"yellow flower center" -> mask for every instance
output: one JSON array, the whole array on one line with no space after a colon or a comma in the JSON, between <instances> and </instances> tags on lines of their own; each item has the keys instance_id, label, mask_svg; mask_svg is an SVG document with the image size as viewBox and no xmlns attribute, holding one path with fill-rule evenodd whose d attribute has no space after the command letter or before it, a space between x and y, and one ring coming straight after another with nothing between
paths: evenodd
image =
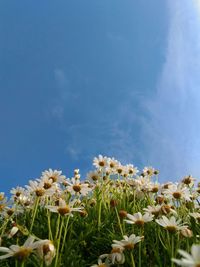
<instances>
[{"instance_id":1,"label":"yellow flower center","mask_svg":"<svg viewBox=\"0 0 200 267\"><path fill-rule=\"evenodd\" d=\"M184 184L188 185L192 182L191 177L188 177L184 179L183 182Z\"/></svg>"},{"instance_id":2,"label":"yellow flower center","mask_svg":"<svg viewBox=\"0 0 200 267\"><path fill-rule=\"evenodd\" d=\"M158 191L158 187L156 186L152 188L151 192L153 193L157 193Z\"/></svg>"},{"instance_id":3,"label":"yellow flower center","mask_svg":"<svg viewBox=\"0 0 200 267\"><path fill-rule=\"evenodd\" d=\"M99 165L100 167L104 167L105 165L104 161L99 161Z\"/></svg>"},{"instance_id":4,"label":"yellow flower center","mask_svg":"<svg viewBox=\"0 0 200 267\"><path fill-rule=\"evenodd\" d=\"M130 250L134 248L134 244L133 243L129 243L124 246L125 249Z\"/></svg>"},{"instance_id":5,"label":"yellow flower center","mask_svg":"<svg viewBox=\"0 0 200 267\"><path fill-rule=\"evenodd\" d=\"M177 231L177 227L175 226L168 226L164 227L167 228L165 229L171 233L175 233Z\"/></svg>"},{"instance_id":6,"label":"yellow flower center","mask_svg":"<svg viewBox=\"0 0 200 267\"><path fill-rule=\"evenodd\" d=\"M30 248L21 247L19 251L14 254L14 257L18 258L17 259L17 260L22 261L29 256L29 255L32 251L32 249Z\"/></svg>"},{"instance_id":7,"label":"yellow flower center","mask_svg":"<svg viewBox=\"0 0 200 267\"><path fill-rule=\"evenodd\" d=\"M173 196L175 199L180 199L182 195L180 192L175 192L174 191Z\"/></svg>"},{"instance_id":8,"label":"yellow flower center","mask_svg":"<svg viewBox=\"0 0 200 267\"><path fill-rule=\"evenodd\" d=\"M97 181L98 180L98 176L96 175L94 175L90 178L94 181Z\"/></svg>"},{"instance_id":9,"label":"yellow flower center","mask_svg":"<svg viewBox=\"0 0 200 267\"><path fill-rule=\"evenodd\" d=\"M136 223L135 224L139 226L143 226L144 224L144 220L138 220L134 222Z\"/></svg>"},{"instance_id":10,"label":"yellow flower center","mask_svg":"<svg viewBox=\"0 0 200 267\"><path fill-rule=\"evenodd\" d=\"M75 185L74 184L73 189L75 192L80 192L81 190L81 186L79 185Z\"/></svg>"},{"instance_id":11,"label":"yellow flower center","mask_svg":"<svg viewBox=\"0 0 200 267\"><path fill-rule=\"evenodd\" d=\"M43 187L45 188L43 189L47 189L51 188L52 184L51 186L51 183L49 183L45 182Z\"/></svg>"},{"instance_id":12,"label":"yellow flower center","mask_svg":"<svg viewBox=\"0 0 200 267\"><path fill-rule=\"evenodd\" d=\"M36 189L36 191L35 192L38 197L40 197L44 195L45 191L41 188L42 189Z\"/></svg>"},{"instance_id":13,"label":"yellow flower center","mask_svg":"<svg viewBox=\"0 0 200 267\"><path fill-rule=\"evenodd\" d=\"M120 175L121 174L123 170L124 169L118 168L117 171Z\"/></svg>"},{"instance_id":14,"label":"yellow flower center","mask_svg":"<svg viewBox=\"0 0 200 267\"><path fill-rule=\"evenodd\" d=\"M69 206L64 206L66 207L62 207L58 208L58 212L62 215L64 215L70 212L70 210Z\"/></svg>"},{"instance_id":15,"label":"yellow flower center","mask_svg":"<svg viewBox=\"0 0 200 267\"><path fill-rule=\"evenodd\" d=\"M148 171L147 169L147 173L150 177L151 176L154 174L153 170L149 169Z\"/></svg>"}]
</instances>

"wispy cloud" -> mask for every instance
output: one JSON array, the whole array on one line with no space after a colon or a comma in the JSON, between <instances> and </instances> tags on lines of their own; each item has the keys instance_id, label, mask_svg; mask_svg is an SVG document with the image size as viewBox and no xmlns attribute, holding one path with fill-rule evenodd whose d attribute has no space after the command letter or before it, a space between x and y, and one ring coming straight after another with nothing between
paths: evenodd
<instances>
[{"instance_id":1,"label":"wispy cloud","mask_svg":"<svg viewBox=\"0 0 200 267\"><path fill-rule=\"evenodd\" d=\"M67 76L62 69L55 70L55 78L59 87L59 103L54 109L54 113L58 118L62 118L62 122L65 128L67 142L66 147L66 152L74 160L86 158L90 161L92 157L99 153L114 156L123 162L139 162L143 165L152 165L161 170L161 179L164 180L178 179L184 175L191 174L195 176L200 176L200 139L198 136L200 132L200 18L200 13L197 8L197 1L179 0L168 0L169 23L168 38L166 46L165 61L162 71L157 84L157 90L153 91L147 95L145 90L141 92L130 89L125 92L122 98L115 100L117 103L106 110L101 107L101 102L96 102L95 94L89 95L92 91L80 92L78 98L79 106L74 105L69 112L68 103L75 103L74 93L69 89L74 87L67 78ZM73 111L79 119L68 121L68 112L73 116ZM89 103L89 106L85 106L85 102ZM88 96L91 101L91 103L88 102ZM110 91L110 97L113 95Z\"/></svg>"},{"instance_id":2,"label":"wispy cloud","mask_svg":"<svg viewBox=\"0 0 200 267\"><path fill-rule=\"evenodd\" d=\"M146 109L148 118L144 122L142 129L142 137L145 143L146 156L145 160L161 169L163 175L163 179L171 179L180 177L189 173L196 175L200 175L200 140L199 136L200 128L200 39L200 17L196 8L195 1L179 0L175 1L169 0L169 27L168 44L166 52L166 59L161 76L158 83L157 90L150 100L145 101L144 109Z\"/></svg>"}]
</instances>

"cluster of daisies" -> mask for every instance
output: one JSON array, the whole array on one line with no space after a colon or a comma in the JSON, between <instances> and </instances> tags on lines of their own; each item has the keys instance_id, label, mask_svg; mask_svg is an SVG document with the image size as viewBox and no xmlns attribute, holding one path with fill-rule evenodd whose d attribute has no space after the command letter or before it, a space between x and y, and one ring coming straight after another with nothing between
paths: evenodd
<instances>
[{"instance_id":1,"label":"cluster of daisies","mask_svg":"<svg viewBox=\"0 0 200 267\"><path fill-rule=\"evenodd\" d=\"M200 224L200 184L190 174L177 183L169 182L161 185L158 181L159 171L151 167L145 167L141 172L132 164L123 165L116 159L100 155L93 160L94 169L88 173L86 179L82 180L78 169L74 170L73 178L68 178L59 171L50 169L42 172L41 177L31 181L24 187L16 187L11 190L11 198L8 200L4 193L0 193L0 261L7 260L12 257L23 266L34 256L38 266L64 266L62 262L62 255L68 255L66 243L68 238L69 226L73 224L73 218L76 217L80 220L87 219L96 214L97 232L105 231L103 222L105 213L108 214L114 211L116 215L116 224L119 231L119 239L110 240L111 250L104 253L97 258L97 263L91 267L104 267L120 265L125 266L142 266L142 250L148 251L144 244L149 234L147 226L152 224L155 229L155 235L159 233L157 241L169 255L171 264L181 266L200 267L200 240L199 236ZM39 217L41 211L47 222L47 235L45 239L36 234L35 224ZM183 242L186 251L174 245L175 239ZM29 223L23 224L24 218L29 218ZM138 255L134 254L136 249ZM178 252L182 257L178 257ZM52 220L56 217L56 221Z\"/></svg>"}]
</instances>

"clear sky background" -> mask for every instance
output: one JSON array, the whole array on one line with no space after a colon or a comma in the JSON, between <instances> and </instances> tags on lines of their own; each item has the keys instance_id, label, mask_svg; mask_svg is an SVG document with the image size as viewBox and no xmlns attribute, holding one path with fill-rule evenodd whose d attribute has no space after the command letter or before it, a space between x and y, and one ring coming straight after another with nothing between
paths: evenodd
<instances>
[{"instance_id":1,"label":"clear sky background","mask_svg":"<svg viewBox=\"0 0 200 267\"><path fill-rule=\"evenodd\" d=\"M42 171L49 168L62 170L70 178L74 168L80 168L83 178L88 170L92 169L92 159L99 154L116 157L123 163L132 163L141 169L146 165L152 165L160 170L160 181L177 180L186 174L200 175L200 50L200 0L155 0L151 1L143 0L46 0L42 1L32 0L9 1L1 0L0 5L0 191L8 192L14 186L27 184L29 179L38 178Z\"/></svg>"}]
</instances>

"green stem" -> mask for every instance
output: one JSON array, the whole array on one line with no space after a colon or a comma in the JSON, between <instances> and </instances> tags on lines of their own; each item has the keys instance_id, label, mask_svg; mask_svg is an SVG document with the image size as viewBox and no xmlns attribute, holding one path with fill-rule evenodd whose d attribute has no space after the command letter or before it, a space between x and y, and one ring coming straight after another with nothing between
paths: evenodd
<instances>
[{"instance_id":1,"label":"green stem","mask_svg":"<svg viewBox=\"0 0 200 267\"><path fill-rule=\"evenodd\" d=\"M133 252L131 252L131 261L132 267L135 267L135 263L134 259Z\"/></svg>"},{"instance_id":2,"label":"green stem","mask_svg":"<svg viewBox=\"0 0 200 267\"><path fill-rule=\"evenodd\" d=\"M69 217L68 215L67 220L65 227L64 235L61 249L61 254L62 254L64 247L67 233L68 227L70 216Z\"/></svg>"},{"instance_id":3,"label":"green stem","mask_svg":"<svg viewBox=\"0 0 200 267\"><path fill-rule=\"evenodd\" d=\"M139 242L139 267L143 266L142 265L141 263L142 259L141 254L142 248L142 244L143 243ZM144 230L142 227L140 230L140 236L143 236L144 232Z\"/></svg>"},{"instance_id":4,"label":"green stem","mask_svg":"<svg viewBox=\"0 0 200 267\"><path fill-rule=\"evenodd\" d=\"M58 236L59 229L60 221L60 213L58 216L56 228L56 232L54 241L56 241Z\"/></svg>"},{"instance_id":5,"label":"green stem","mask_svg":"<svg viewBox=\"0 0 200 267\"><path fill-rule=\"evenodd\" d=\"M32 221L31 224L29 232L30 231L31 234L33 226L35 219L36 215L39 202L39 198L38 196L35 202L33 213Z\"/></svg>"},{"instance_id":6,"label":"green stem","mask_svg":"<svg viewBox=\"0 0 200 267\"><path fill-rule=\"evenodd\" d=\"M50 217L51 215L49 211L47 209L48 226L49 234L49 239L52 240L53 240L52 232L51 228L51 224Z\"/></svg>"},{"instance_id":7,"label":"green stem","mask_svg":"<svg viewBox=\"0 0 200 267\"><path fill-rule=\"evenodd\" d=\"M116 207L115 205L115 210L118 221L119 227L121 232L122 238L123 236L123 231L121 223L118 212Z\"/></svg>"},{"instance_id":8,"label":"green stem","mask_svg":"<svg viewBox=\"0 0 200 267\"><path fill-rule=\"evenodd\" d=\"M56 253L56 257L54 267L58 267L59 265L58 264L59 252L61 237L62 233L63 225L64 218L62 216L60 230L58 239L57 244L57 246L56 251L57 249Z\"/></svg>"},{"instance_id":9,"label":"green stem","mask_svg":"<svg viewBox=\"0 0 200 267\"><path fill-rule=\"evenodd\" d=\"M143 266L141 264L141 242L139 242L139 267Z\"/></svg>"},{"instance_id":10,"label":"green stem","mask_svg":"<svg viewBox=\"0 0 200 267\"><path fill-rule=\"evenodd\" d=\"M172 233L171 238L171 258L175 257L174 256L174 236ZM174 264L172 260L171 263L171 267L174 267Z\"/></svg>"},{"instance_id":11,"label":"green stem","mask_svg":"<svg viewBox=\"0 0 200 267\"><path fill-rule=\"evenodd\" d=\"M100 200L98 212L98 230L100 230L101 222L101 212L102 200Z\"/></svg>"}]
</instances>

